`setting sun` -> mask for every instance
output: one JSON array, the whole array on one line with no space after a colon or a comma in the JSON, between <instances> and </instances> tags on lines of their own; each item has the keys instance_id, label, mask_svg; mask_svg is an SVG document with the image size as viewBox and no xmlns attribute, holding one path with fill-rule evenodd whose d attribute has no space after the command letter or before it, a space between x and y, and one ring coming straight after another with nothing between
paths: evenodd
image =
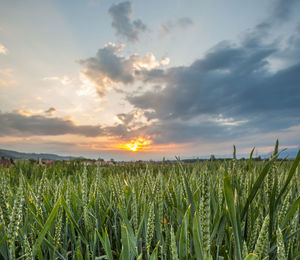
<instances>
[{"instance_id":1,"label":"setting sun","mask_svg":"<svg viewBox=\"0 0 300 260\"><path fill-rule=\"evenodd\" d=\"M141 137L130 141L129 143L123 144L122 143L121 148L131 151L135 152L138 151L151 148L148 146L151 144L151 140L142 138Z\"/></svg>"}]
</instances>

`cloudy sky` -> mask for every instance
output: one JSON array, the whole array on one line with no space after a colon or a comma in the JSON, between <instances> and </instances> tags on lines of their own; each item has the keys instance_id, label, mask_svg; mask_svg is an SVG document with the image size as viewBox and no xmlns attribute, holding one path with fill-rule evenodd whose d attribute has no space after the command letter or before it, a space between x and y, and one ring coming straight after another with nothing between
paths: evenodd
<instances>
[{"instance_id":1,"label":"cloudy sky","mask_svg":"<svg viewBox=\"0 0 300 260\"><path fill-rule=\"evenodd\" d=\"M278 137L282 146L294 150L300 146L300 0L255 0L249 1L231 0L225 1L209 0L194 1L172 0L159 1L59 0L44 1L28 0L0 0L0 148L29 152L47 152L65 155L82 155L87 157L126 160L172 158L176 155L190 157L231 154L233 143L237 146L239 154L247 154L255 145L257 155L269 152Z\"/></svg>"}]
</instances>

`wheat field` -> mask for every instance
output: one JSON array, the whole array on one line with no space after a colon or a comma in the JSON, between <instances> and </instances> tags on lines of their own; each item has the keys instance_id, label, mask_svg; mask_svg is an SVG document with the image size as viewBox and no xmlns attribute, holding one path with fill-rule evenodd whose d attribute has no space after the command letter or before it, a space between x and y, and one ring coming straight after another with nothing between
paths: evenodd
<instances>
[{"instance_id":1,"label":"wheat field","mask_svg":"<svg viewBox=\"0 0 300 260\"><path fill-rule=\"evenodd\" d=\"M249 160L217 160L186 164L179 161L173 164L157 165L149 163L134 163L121 166L98 167L60 163L46 167L35 165L27 161L20 162L9 168L0 168L0 254L2 259L184 259L300 259L300 172L298 166L300 159L300 152L295 160L277 160L278 146L269 160L261 161L252 160L252 152Z\"/></svg>"}]
</instances>

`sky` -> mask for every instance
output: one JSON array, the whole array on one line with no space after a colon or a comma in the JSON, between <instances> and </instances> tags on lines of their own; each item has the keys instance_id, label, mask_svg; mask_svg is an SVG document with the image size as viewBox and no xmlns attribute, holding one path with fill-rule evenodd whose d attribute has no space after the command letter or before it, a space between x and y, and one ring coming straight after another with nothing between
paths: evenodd
<instances>
[{"instance_id":1,"label":"sky","mask_svg":"<svg viewBox=\"0 0 300 260\"><path fill-rule=\"evenodd\" d=\"M225 1L209 0L119 1L97 0L0 0L0 148L28 152L43 152L97 158L122 160L173 159L175 155L185 159L214 155L218 156L231 155L235 144L239 155L247 155L256 146L256 155L270 153L278 137L281 148L288 148L291 152L299 149L300 141L300 7L299 0L255 0L249 1L229 0Z\"/></svg>"}]
</instances>

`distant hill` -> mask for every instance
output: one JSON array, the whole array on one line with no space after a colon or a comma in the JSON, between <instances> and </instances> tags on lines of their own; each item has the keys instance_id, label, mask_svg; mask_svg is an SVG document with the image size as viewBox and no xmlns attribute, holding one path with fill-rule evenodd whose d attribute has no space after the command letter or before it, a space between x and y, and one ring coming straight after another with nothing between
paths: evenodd
<instances>
[{"instance_id":1,"label":"distant hill","mask_svg":"<svg viewBox=\"0 0 300 260\"><path fill-rule=\"evenodd\" d=\"M64 156L60 156L55 154L37 153L23 153L10 150L8 150L0 149L0 158L2 157L16 159L36 159L41 158L47 160L71 160L80 158L82 159L83 157Z\"/></svg>"}]
</instances>

